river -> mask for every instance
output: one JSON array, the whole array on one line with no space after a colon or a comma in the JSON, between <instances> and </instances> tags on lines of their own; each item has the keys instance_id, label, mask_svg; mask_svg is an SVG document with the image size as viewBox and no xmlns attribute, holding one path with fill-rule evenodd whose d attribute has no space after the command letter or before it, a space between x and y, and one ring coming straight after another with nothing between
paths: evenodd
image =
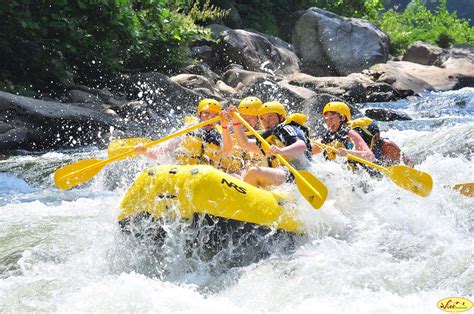
<instances>
[{"instance_id":1,"label":"river","mask_svg":"<svg viewBox=\"0 0 474 314\"><path fill-rule=\"evenodd\" d=\"M175 311L224 312L278 312L301 311L325 313L441 313L436 305L439 300L449 297L463 297L473 300L474 282L474 199L466 197L447 187L454 184L474 181L473 153L474 149L474 89L467 88L457 91L426 94L419 98L389 103L374 103L366 106L397 109L409 114L414 120L379 123L384 135L396 141L416 163L416 168L431 174L435 183L430 197L422 198L398 187L387 178L377 181L362 173L351 173L344 170L341 162L328 162L319 157L315 158L313 168L315 175L326 184L329 190L327 201L320 210L315 210L300 200L300 214L306 226L307 234L289 251L280 250L257 262L235 267L218 266L198 256L185 256L178 245L159 261L150 258L148 250L134 248L121 232L117 222L119 201L139 171L152 163L142 158L111 164L87 184L67 191L54 188L52 174L57 167L85 158L106 157L106 152L90 146L80 150L51 152L40 155L26 153L0 161L0 312L56 312L73 311L114 312L170 312Z\"/></svg>"}]
</instances>

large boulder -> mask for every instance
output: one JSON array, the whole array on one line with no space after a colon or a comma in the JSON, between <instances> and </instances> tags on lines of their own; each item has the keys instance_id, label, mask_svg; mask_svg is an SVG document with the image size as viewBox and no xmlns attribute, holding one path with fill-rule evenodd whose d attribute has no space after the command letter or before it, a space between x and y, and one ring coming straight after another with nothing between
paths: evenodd
<instances>
[{"instance_id":1,"label":"large boulder","mask_svg":"<svg viewBox=\"0 0 474 314\"><path fill-rule=\"evenodd\" d=\"M228 30L220 33L220 41L216 48L217 53L220 58L221 66L225 67L231 64L241 64L245 70L261 72L265 72L270 74L281 75L299 72L299 61L297 56L291 49L291 45L275 38L272 39L268 36L243 30Z\"/></svg>"},{"instance_id":2,"label":"large boulder","mask_svg":"<svg viewBox=\"0 0 474 314\"><path fill-rule=\"evenodd\" d=\"M402 60L405 61L412 62L424 65L434 65L439 66L447 60L446 52L442 48L432 45L428 43L418 41L408 47L403 56Z\"/></svg>"},{"instance_id":3,"label":"large boulder","mask_svg":"<svg viewBox=\"0 0 474 314\"><path fill-rule=\"evenodd\" d=\"M408 120L412 120L412 118L407 114L403 112L394 110L393 109L379 108L370 108L365 111L365 115L370 118L380 121L391 121L400 120L404 121Z\"/></svg>"},{"instance_id":4,"label":"large boulder","mask_svg":"<svg viewBox=\"0 0 474 314\"><path fill-rule=\"evenodd\" d=\"M389 72L398 74L394 75L400 79L400 75L405 77L409 76L418 80L418 82L425 81L426 86L432 86L424 89L432 89L440 91L450 90L457 85L459 80L474 76L474 63L468 58L457 58L451 57L439 67L422 65L416 63L401 61L390 61L384 65L378 65L374 68L381 68L390 69ZM411 89L417 88L417 84L410 83L411 85L406 86ZM395 85L392 85L396 88L399 88Z\"/></svg>"},{"instance_id":5,"label":"large boulder","mask_svg":"<svg viewBox=\"0 0 474 314\"><path fill-rule=\"evenodd\" d=\"M42 149L62 147L75 147L85 145L102 145L108 140L108 134L113 130L123 130L129 128L121 120L112 115L71 104L46 101L19 96L4 92L0 92L0 123L1 127L0 142L0 153L16 149Z\"/></svg>"},{"instance_id":6,"label":"large boulder","mask_svg":"<svg viewBox=\"0 0 474 314\"><path fill-rule=\"evenodd\" d=\"M277 80L277 78L269 74L265 73L251 71L245 70L238 66L233 66L225 72L222 76L223 81L228 85L235 88L235 89L240 90L246 86L250 86L259 78L268 78L273 80Z\"/></svg>"},{"instance_id":7,"label":"large boulder","mask_svg":"<svg viewBox=\"0 0 474 314\"><path fill-rule=\"evenodd\" d=\"M298 73L287 77L290 84L307 88L317 93L329 94L346 99L347 101L354 102L362 102L366 100L366 92L363 84L357 77L316 77L302 73Z\"/></svg>"},{"instance_id":8,"label":"large boulder","mask_svg":"<svg viewBox=\"0 0 474 314\"><path fill-rule=\"evenodd\" d=\"M317 8L310 8L303 13L296 23L293 32L292 41L297 55L301 58L303 72L316 76L345 75L362 71L377 63L383 63L387 61L389 56L388 47L388 36L374 24L364 20L352 18L343 18L333 13Z\"/></svg>"},{"instance_id":9,"label":"large boulder","mask_svg":"<svg viewBox=\"0 0 474 314\"><path fill-rule=\"evenodd\" d=\"M387 63L374 65L368 70L363 72L367 75L376 83L384 83L392 86L401 96L401 98L421 93L428 90L434 90L433 86L425 80L414 75L400 68L400 64L407 63L409 62L402 62L390 61ZM418 65L421 67L427 67L425 66ZM417 65L412 63L410 64Z\"/></svg>"},{"instance_id":10,"label":"large boulder","mask_svg":"<svg viewBox=\"0 0 474 314\"><path fill-rule=\"evenodd\" d=\"M242 97L253 96L260 98L263 102L274 101L278 101L287 105L290 110L299 110L301 102L317 94L306 88L292 85L285 81L278 82L266 77L259 77L250 85L244 87L241 92Z\"/></svg>"},{"instance_id":11,"label":"large boulder","mask_svg":"<svg viewBox=\"0 0 474 314\"><path fill-rule=\"evenodd\" d=\"M136 74L129 76L122 76L120 85L126 92L130 99L143 101L151 111L164 118L172 118L173 122L177 118L187 114L195 113L196 105L203 96L187 88L180 85L169 78L165 75L157 72L149 72Z\"/></svg>"}]
</instances>

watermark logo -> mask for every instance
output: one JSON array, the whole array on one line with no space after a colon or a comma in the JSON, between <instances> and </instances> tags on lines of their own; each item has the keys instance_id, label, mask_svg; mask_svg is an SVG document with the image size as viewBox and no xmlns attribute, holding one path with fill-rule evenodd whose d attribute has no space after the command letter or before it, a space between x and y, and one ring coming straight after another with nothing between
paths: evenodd
<instances>
[{"instance_id":1,"label":"watermark logo","mask_svg":"<svg viewBox=\"0 0 474 314\"><path fill-rule=\"evenodd\" d=\"M444 311L449 312L462 312L470 310L473 306L473 303L468 299L460 297L448 297L450 298L445 298L441 300L437 303L438 308Z\"/></svg>"}]
</instances>

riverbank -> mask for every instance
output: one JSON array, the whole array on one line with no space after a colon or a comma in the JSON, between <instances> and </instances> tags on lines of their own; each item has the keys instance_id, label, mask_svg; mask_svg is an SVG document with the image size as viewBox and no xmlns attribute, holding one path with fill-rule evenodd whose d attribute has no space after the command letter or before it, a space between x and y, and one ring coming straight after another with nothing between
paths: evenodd
<instances>
[{"instance_id":1,"label":"riverbank","mask_svg":"<svg viewBox=\"0 0 474 314\"><path fill-rule=\"evenodd\" d=\"M442 91L474 86L474 46L466 46L443 49L424 43L417 43L410 47L400 60L389 60L386 39L374 25L367 29L368 21L361 27L356 25L361 21L346 20L331 15L343 28L350 25L354 31L333 45L339 49L333 49L329 46L321 46L318 50L325 51L324 55L316 55L314 60L325 60L326 64L315 63L301 56L309 55L315 42L322 40L302 35L295 46L284 42L280 39L249 31L213 28L220 40L217 44L194 47L195 57L199 62L173 71L172 76L154 72L121 75L109 82L109 88L100 89L79 85L72 85L68 91L58 99L36 99L0 92L0 154L15 154L20 150L39 151L92 146L104 147L111 139L122 137L157 137L162 126L180 124L184 116L194 114L196 103L203 98L214 98L224 103L238 104L239 100L249 95L258 97L265 101L279 101L287 105L291 111L305 112L315 124L319 121L321 109L330 100L342 100L352 105L355 114L365 103L392 101L418 95L426 91ZM393 113L381 112L370 117L380 120L407 118ZM326 13L314 10L308 13L312 21ZM375 56L386 53L382 60L368 57L371 52ZM309 32L306 21L301 28L301 34ZM354 51L358 53L340 55L340 51ZM328 70L333 76L323 76L329 72L321 72L322 67ZM363 35L366 40L362 42L356 39ZM311 75L302 71L315 73Z\"/></svg>"}]
</instances>

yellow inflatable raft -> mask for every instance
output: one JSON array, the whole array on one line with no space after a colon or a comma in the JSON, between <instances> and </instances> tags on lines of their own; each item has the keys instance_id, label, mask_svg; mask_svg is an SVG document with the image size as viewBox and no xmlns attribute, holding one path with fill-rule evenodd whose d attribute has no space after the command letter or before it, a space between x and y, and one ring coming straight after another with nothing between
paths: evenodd
<instances>
[{"instance_id":1,"label":"yellow inflatable raft","mask_svg":"<svg viewBox=\"0 0 474 314\"><path fill-rule=\"evenodd\" d=\"M160 165L144 170L133 185L129 188L120 205L121 212L118 219L122 226L138 215L147 214L157 219L164 218L172 218L178 216L185 219L191 219L197 214L203 214L222 218L226 220L246 223L269 229L274 228L280 231L295 233L302 233L302 224L295 213L294 204L289 198L277 193L257 188L247 183L210 166L202 165L183 166L171 165Z\"/></svg>"}]
</instances>

